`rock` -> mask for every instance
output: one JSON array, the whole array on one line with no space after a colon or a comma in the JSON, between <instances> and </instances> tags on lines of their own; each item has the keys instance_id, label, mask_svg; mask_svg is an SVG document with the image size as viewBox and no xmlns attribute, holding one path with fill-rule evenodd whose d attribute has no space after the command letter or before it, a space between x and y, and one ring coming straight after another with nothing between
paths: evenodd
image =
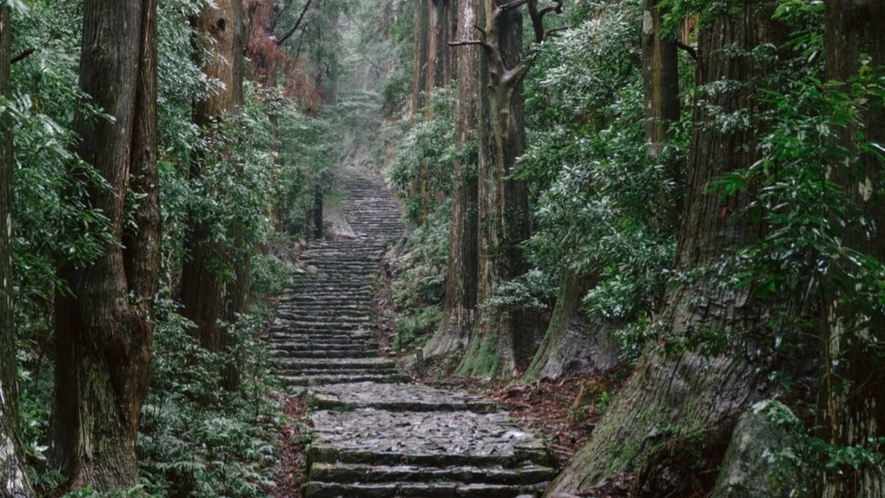
<instances>
[{"instance_id":1,"label":"rock","mask_svg":"<svg viewBox=\"0 0 885 498\"><path fill-rule=\"evenodd\" d=\"M720 472L711 498L793 498L810 497L813 484L811 476L795 465L804 451L803 434L804 428L789 408L777 401L764 401L757 404L740 418L733 434L721 466Z\"/></svg>"}]
</instances>

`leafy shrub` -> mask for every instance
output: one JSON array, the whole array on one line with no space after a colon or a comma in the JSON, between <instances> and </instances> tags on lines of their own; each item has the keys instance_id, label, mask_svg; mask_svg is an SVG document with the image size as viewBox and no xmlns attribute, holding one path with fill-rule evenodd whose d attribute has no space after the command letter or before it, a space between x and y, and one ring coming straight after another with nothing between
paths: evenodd
<instances>
[{"instance_id":1,"label":"leafy shrub","mask_svg":"<svg viewBox=\"0 0 885 498\"><path fill-rule=\"evenodd\" d=\"M266 349L252 336L265 322L263 317L243 316L229 329L233 337L233 347L217 355L206 351L188 332L194 325L170 309L165 320L157 326L150 391L143 407L138 445L143 482L148 492L163 496L219 497L224 496L252 497L265 496L273 481L277 460L275 442L283 420L280 405L274 394L274 382ZM241 378L240 391L228 392L221 388L227 369L230 364L239 365Z\"/></svg>"},{"instance_id":2,"label":"leafy shrub","mask_svg":"<svg viewBox=\"0 0 885 498\"><path fill-rule=\"evenodd\" d=\"M442 307L438 304L419 308L411 312L402 313L399 317L396 322L397 335L393 343L393 347L400 350L411 347L420 347L436 330L443 318Z\"/></svg>"},{"instance_id":3,"label":"leafy shrub","mask_svg":"<svg viewBox=\"0 0 885 498\"><path fill-rule=\"evenodd\" d=\"M254 295L270 295L277 294L283 291L290 282L290 277L294 270L294 264L285 261L274 255L267 255L259 254L252 257L251 262L250 287L250 292Z\"/></svg>"}]
</instances>

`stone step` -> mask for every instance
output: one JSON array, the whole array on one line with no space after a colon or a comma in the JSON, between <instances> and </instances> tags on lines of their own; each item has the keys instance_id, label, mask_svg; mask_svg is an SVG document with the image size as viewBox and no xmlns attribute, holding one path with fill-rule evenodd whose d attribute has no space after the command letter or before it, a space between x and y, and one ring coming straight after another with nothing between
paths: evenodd
<instances>
[{"instance_id":1,"label":"stone step","mask_svg":"<svg viewBox=\"0 0 885 498\"><path fill-rule=\"evenodd\" d=\"M300 331L298 330L317 331L323 330L332 331L345 331L366 330L370 323L366 322L339 322L335 320L323 321L315 321L303 319L301 320L287 320L273 323L272 330Z\"/></svg>"},{"instance_id":2,"label":"stone step","mask_svg":"<svg viewBox=\"0 0 885 498\"><path fill-rule=\"evenodd\" d=\"M405 412L442 412L465 411L477 413L494 413L498 408L496 404L483 398L465 392L445 391L418 384L411 384L400 386L366 383L330 385L314 389L311 393L318 408L328 410L353 410L367 408L390 411Z\"/></svg>"},{"instance_id":3,"label":"stone step","mask_svg":"<svg viewBox=\"0 0 885 498\"><path fill-rule=\"evenodd\" d=\"M347 336L343 337L325 337L321 336L310 339L307 339L302 336L290 336L288 337L280 337L268 338L267 342L269 346L283 349L294 350L314 349L321 348L350 347L368 349L376 348L366 338L355 338Z\"/></svg>"},{"instance_id":4,"label":"stone step","mask_svg":"<svg viewBox=\"0 0 885 498\"><path fill-rule=\"evenodd\" d=\"M310 342L306 343L282 343L270 344L270 347L278 351L281 358L296 358L299 353L318 351L352 351L356 352L369 351L375 351L378 349L368 343L321 343Z\"/></svg>"},{"instance_id":5,"label":"stone step","mask_svg":"<svg viewBox=\"0 0 885 498\"><path fill-rule=\"evenodd\" d=\"M332 371L357 369L368 370L373 370L396 369L397 365L394 361L382 358L353 358L333 359L321 361L303 359L285 358L275 359L275 364L279 367L292 370L315 369L320 369Z\"/></svg>"},{"instance_id":6,"label":"stone step","mask_svg":"<svg viewBox=\"0 0 885 498\"><path fill-rule=\"evenodd\" d=\"M273 331L271 336L266 338L268 343L276 345L302 345L313 344L334 346L337 345L352 345L367 346L371 344L371 338L368 334L344 331L333 332L325 331L314 332L288 331Z\"/></svg>"},{"instance_id":7,"label":"stone step","mask_svg":"<svg viewBox=\"0 0 885 498\"><path fill-rule=\"evenodd\" d=\"M504 468L516 468L529 464L548 466L554 465L555 461L543 440L518 428L505 413L479 414L465 411L453 412L392 412L367 408L338 413L326 410L318 411L312 415L314 438L307 454L311 463L337 463L386 465L453 466L500 466Z\"/></svg>"},{"instance_id":8,"label":"stone step","mask_svg":"<svg viewBox=\"0 0 885 498\"><path fill-rule=\"evenodd\" d=\"M282 376L280 377L286 385L293 387L309 387L321 385L361 382L394 383L400 383L407 382L411 379L405 374L365 374L363 375L327 375L305 376Z\"/></svg>"},{"instance_id":9,"label":"stone step","mask_svg":"<svg viewBox=\"0 0 885 498\"><path fill-rule=\"evenodd\" d=\"M442 467L426 467L407 465L381 466L333 463L315 463L310 467L309 476L310 480L341 483L380 483L429 481L433 482L450 481L466 484L478 484L533 485L549 482L557 472L552 468L534 465L528 465L513 469L507 469L500 467L482 467L464 466Z\"/></svg>"},{"instance_id":10,"label":"stone step","mask_svg":"<svg viewBox=\"0 0 885 498\"><path fill-rule=\"evenodd\" d=\"M336 349L302 350L300 351L286 350L284 356L292 359L301 358L324 358L328 359L347 358L376 358L380 356L377 350L371 349L342 348Z\"/></svg>"},{"instance_id":11,"label":"stone step","mask_svg":"<svg viewBox=\"0 0 885 498\"><path fill-rule=\"evenodd\" d=\"M486 484L463 484L456 482L402 482L371 484L356 483L346 484L311 481L304 486L304 498L358 498L369 497L376 498L399 497L444 498L466 497L475 498L494 498L537 497L547 484L520 486Z\"/></svg>"},{"instance_id":12,"label":"stone step","mask_svg":"<svg viewBox=\"0 0 885 498\"><path fill-rule=\"evenodd\" d=\"M332 320L336 324L366 324L372 320L364 313L353 313L349 314L341 313L319 313L317 312L311 313L299 311L290 311L280 310L277 316L283 320L295 322L313 321L322 322L328 320Z\"/></svg>"}]
</instances>

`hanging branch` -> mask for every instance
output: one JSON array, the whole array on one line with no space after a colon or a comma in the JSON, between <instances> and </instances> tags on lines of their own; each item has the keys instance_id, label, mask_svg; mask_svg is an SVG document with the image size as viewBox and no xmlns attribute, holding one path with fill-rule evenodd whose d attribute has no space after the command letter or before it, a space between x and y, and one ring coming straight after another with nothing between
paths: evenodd
<instances>
[{"instance_id":1,"label":"hanging branch","mask_svg":"<svg viewBox=\"0 0 885 498\"><path fill-rule=\"evenodd\" d=\"M301 24L313 0L307 0L304 6L301 11L299 16L296 22L293 27L280 36L276 43L278 46L282 44L295 33Z\"/></svg>"},{"instance_id":2,"label":"hanging branch","mask_svg":"<svg viewBox=\"0 0 885 498\"><path fill-rule=\"evenodd\" d=\"M535 34L535 39L536 43L543 43L555 30L546 30L544 26L543 19L547 14L551 13L562 14L562 0L555 0L545 7L539 10L539 8L537 0L530 0L528 8Z\"/></svg>"},{"instance_id":3,"label":"hanging branch","mask_svg":"<svg viewBox=\"0 0 885 498\"><path fill-rule=\"evenodd\" d=\"M535 35L536 43L541 43L565 28L560 28L548 30L544 27L544 17L548 14L553 13L562 14L563 0L554 0L543 8L539 8L538 0L516 0L509 3L496 6L484 29L474 26L480 35L478 39L449 42L449 46L453 47L474 45L483 47L489 59L490 65L490 73L493 83L506 87L512 92L520 83L530 67L530 61L523 60L512 68L507 68L499 40L499 33L502 16L506 13L527 4Z\"/></svg>"},{"instance_id":4,"label":"hanging branch","mask_svg":"<svg viewBox=\"0 0 885 498\"><path fill-rule=\"evenodd\" d=\"M32 47L27 49L26 49L20 53L10 59L10 64L14 64L28 57L33 54L37 49Z\"/></svg>"}]
</instances>

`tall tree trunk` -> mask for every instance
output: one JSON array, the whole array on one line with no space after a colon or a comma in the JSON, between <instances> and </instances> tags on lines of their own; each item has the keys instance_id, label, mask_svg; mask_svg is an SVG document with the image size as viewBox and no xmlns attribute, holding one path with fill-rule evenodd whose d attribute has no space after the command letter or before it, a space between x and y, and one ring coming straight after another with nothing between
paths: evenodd
<instances>
[{"instance_id":1,"label":"tall tree trunk","mask_svg":"<svg viewBox=\"0 0 885 498\"><path fill-rule=\"evenodd\" d=\"M482 303L493 295L498 285L522 274L526 266L519 247L529 236L528 190L525 182L509 178L517 159L525 151L525 132L521 76L511 70L521 66L523 15L518 9L500 9L495 0L485 0L486 30L489 43L495 44L498 56L489 61L489 85L484 88L480 118L490 125L480 125L478 181L479 211L479 269L478 302ZM481 309L475 332L470 339L467 352L458 370L461 375L482 377L515 374L518 360L532 354L533 338L520 309Z\"/></svg>"},{"instance_id":2,"label":"tall tree trunk","mask_svg":"<svg viewBox=\"0 0 885 498\"><path fill-rule=\"evenodd\" d=\"M478 286L478 191L475 162L478 158L466 162L458 161L454 167L454 178L447 273L443 320L440 327L424 349L426 357L444 355L466 346L470 332L475 324ZM480 48L474 46L457 49L458 95L455 128L455 140L457 145L463 147L476 138L470 135L486 121L480 120L478 114L484 87L487 83L487 64ZM459 5L458 39L471 39L475 30L474 25L484 24L484 8L480 0L460 0Z\"/></svg>"},{"instance_id":3,"label":"tall tree trunk","mask_svg":"<svg viewBox=\"0 0 885 498\"><path fill-rule=\"evenodd\" d=\"M414 0L414 25L413 30L414 35L413 70L413 77L411 99L411 113L412 119L417 119L425 105L425 93L428 73L427 68L429 56L429 37L428 33L430 29L430 4L432 0Z\"/></svg>"},{"instance_id":4,"label":"tall tree trunk","mask_svg":"<svg viewBox=\"0 0 885 498\"><path fill-rule=\"evenodd\" d=\"M834 304L824 318L825 370L821 394L824 419L822 424L827 441L838 446L866 445L876 438L885 438L885 360L882 355L881 346L885 329L885 317L881 313L837 308ZM869 56L876 71L881 74L885 65L885 3L857 0L834 0L826 2L826 70L828 79L846 81L859 73L861 55ZM885 229L885 205L882 201L885 178L881 161L871 154L864 154L856 171L840 173L837 177L853 201L862 208L877 232L872 238L864 230L854 229L845 234L845 242L848 247L873 256L880 262L885 262L885 244L882 233ZM827 474L823 496L827 498L885 498L885 475L881 466L868 465L858 469L841 469ZM876 109L864 114L862 131L866 139L880 144L885 142L885 110ZM846 324L864 315L871 319L862 330L846 330ZM851 144L859 129L851 127L842 131L842 143ZM878 444L878 451L885 451L885 445Z\"/></svg>"},{"instance_id":5,"label":"tall tree trunk","mask_svg":"<svg viewBox=\"0 0 885 498\"><path fill-rule=\"evenodd\" d=\"M203 347L211 351L220 352L225 344L225 332L218 320L230 319L230 310L237 307L236 303L242 301L243 281L247 279L243 266L244 262L241 247L235 247L233 256L213 237L210 220L195 220L192 212L185 243L186 258L183 264L181 293L185 316L197 325L197 334ZM216 0L213 5L207 5L196 19L196 28L212 56L200 62L207 77L222 82L223 88L194 104L194 121L207 133L212 133L211 127L233 113L242 102L244 69L243 59L242 6L240 0ZM202 175L202 163L207 152L201 152L191 166L191 179L198 180ZM234 267L235 281L229 285L224 278L223 269L227 264ZM233 233L231 238L236 244L238 233ZM229 227L235 232L237 227Z\"/></svg>"},{"instance_id":6,"label":"tall tree trunk","mask_svg":"<svg viewBox=\"0 0 885 498\"><path fill-rule=\"evenodd\" d=\"M646 135L652 146L652 155L658 155L662 147L670 139L670 125L679 120L680 114L677 42L674 36L666 37L662 34L662 26L665 13L660 6L660 0L644 0L642 35L642 66L643 88L646 105Z\"/></svg>"},{"instance_id":7,"label":"tall tree trunk","mask_svg":"<svg viewBox=\"0 0 885 498\"><path fill-rule=\"evenodd\" d=\"M622 474L638 474L633 492L639 497L690 496L694 479L700 479L702 485L711 485L716 473L704 472L719 465L736 416L757 401L772 394L773 387L768 382L764 366L753 360L757 346L746 339L764 333L768 304L752 298L748 289L738 291L709 275L680 284L668 293L666 317L669 335L677 339L706 329L730 340L718 356L680 348L668 352L663 344L652 344L642 356L632 376L598 424L590 439L546 493L572 492L593 487L602 480ZM734 254L736 250L758 240L759 230L744 211L751 196L744 192L722 200L717 192L707 192L710 181L728 172L748 167L758 158L755 139L759 130L752 126L745 130L726 131L716 126L697 126L693 134L689 168L689 189L677 257L677 269L682 273L715 266ZM704 61L697 68L698 85L730 80L741 85L732 91L714 93L694 109L694 121L701 125L714 119L707 109L719 105L725 115L741 111L755 117L759 106L753 86L768 69L763 59L750 55L754 48L767 43L780 44L782 29L771 21L772 3L758 0L740 3L731 14L721 14L702 28L698 47Z\"/></svg>"},{"instance_id":8,"label":"tall tree trunk","mask_svg":"<svg viewBox=\"0 0 885 498\"><path fill-rule=\"evenodd\" d=\"M437 20L438 18L437 69L436 81L438 87L447 87L451 85L455 76L456 64L456 58L454 53L449 46L449 42L454 41L457 31L458 7L458 0L436 0Z\"/></svg>"},{"instance_id":9,"label":"tall tree trunk","mask_svg":"<svg viewBox=\"0 0 885 498\"><path fill-rule=\"evenodd\" d=\"M12 230L12 206L13 142L11 116L0 114L0 498L26 498L32 495L22 459L18 428L18 405L16 343L14 324L12 291L13 283L10 238ZM8 6L0 4L0 97L11 98L10 66L11 52L11 28Z\"/></svg>"},{"instance_id":10,"label":"tall tree trunk","mask_svg":"<svg viewBox=\"0 0 885 498\"><path fill-rule=\"evenodd\" d=\"M56 355L52 458L53 466L69 479L69 487L91 486L96 490L109 491L131 488L139 483L135 447L140 408L147 390L150 362L151 327L143 313L150 301L159 269L147 261L132 267L131 275L127 275L124 251L117 243L109 243L100 258L82 269L63 263L58 273L73 293L57 292L55 315ZM74 129L82 139L78 149L79 157L93 166L110 188L92 187L87 190L87 202L107 215L114 239L123 240L124 203L133 169L146 175L132 180L143 187L149 199L156 184L142 184L143 178L149 178L155 154L151 146L156 102L149 93L155 79L154 58L155 3L141 0L110 2L85 0L80 77L80 87L98 106L115 119L94 121L80 114L75 119ZM159 233L153 225L138 233L140 251L160 242L142 239ZM130 294L136 295L137 304L130 304ZM145 211L139 208L140 222Z\"/></svg>"},{"instance_id":11,"label":"tall tree trunk","mask_svg":"<svg viewBox=\"0 0 885 498\"><path fill-rule=\"evenodd\" d=\"M583 297L591 287L592 279L579 277L572 269L564 268L562 274L558 296L552 317L543 341L532 362L523 377L524 381L546 378L556 378L573 373L609 369L618 365L619 345L612 333L616 328L616 323L596 317L588 317L583 308Z\"/></svg>"}]
</instances>

